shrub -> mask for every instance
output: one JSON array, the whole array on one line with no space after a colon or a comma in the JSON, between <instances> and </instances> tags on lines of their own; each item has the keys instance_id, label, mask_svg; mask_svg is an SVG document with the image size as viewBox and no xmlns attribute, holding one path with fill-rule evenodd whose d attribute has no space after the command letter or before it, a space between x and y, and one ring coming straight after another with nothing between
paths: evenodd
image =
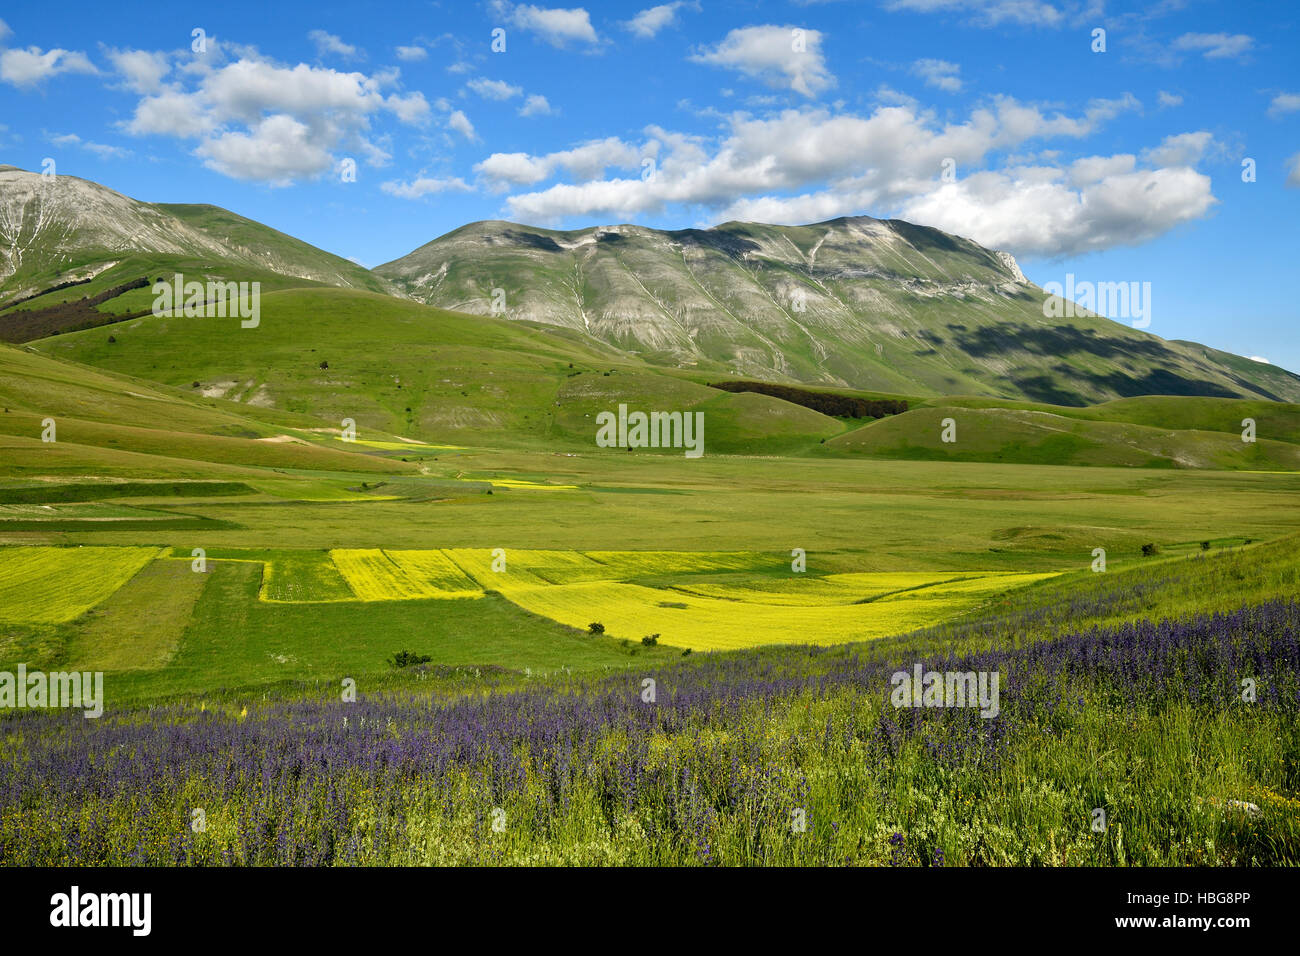
<instances>
[{"instance_id":1,"label":"shrub","mask_svg":"<svg viewBox=\"0 0 1300 956\"><path fill-rule=\"evenodd\" d=\"M1211 542L1207 540L1201 542L1201 550L1206 551L1211 550Z\"/></svg>"},{"instance_id":2,"label":"shrub","mask_svg":"<svg viewBox=\"0 0 1300 956\"><path fill-rule=\"evenodd\" d=\"M656 646L658 642L659 634L648 635L643 637L641 643L647 646Z\"/></svg>"},{"instance_id":3,"label":"shrub","mask_svg":"<svg viewBox=\"0 0 1300 956\"><path fill-rule=\"evenodd\" d=\"M594 634L603 634L605 631L605 626L599 622L594 622L588 625L589 633Z\"/></svg>"},{"instance_id":4,"label":"shrub","mask_svg":"<svg viewBox=\"0 0 1300 956\"><path fill-rule=\"evenodd\" d=\"M408 666L428 663L432 660L431 656L415 654L407 650L402 650L389 659L390 663L399 668L404 668Z\"/></svg>"},{"instance_id":5,"label":"shrub","mask_svg":"<svg viewBox=\"0 0 1300 956\"><path fill-rule=\"evenodd\" d=\"M1141 552L1144 557L1148 557L1157 554L1159 550L1157 545L1153 543L1148 543L1141 546Z\"/></svg>"}]
</instances>

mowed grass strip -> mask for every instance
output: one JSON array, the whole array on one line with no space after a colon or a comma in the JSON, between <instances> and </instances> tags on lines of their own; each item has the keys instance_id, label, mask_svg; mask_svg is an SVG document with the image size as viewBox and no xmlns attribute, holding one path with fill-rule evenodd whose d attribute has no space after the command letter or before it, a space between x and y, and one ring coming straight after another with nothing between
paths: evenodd
<instances>
[{"instance_id":1,"label":"mowed grass strip","mask_svg":"<svg viewBox=\"0 0 1300 956\"><path fill-rule=\"evenodd\" d=\"M363 695L378 686L368 678L386 679L399 672L387 660L403 648L430 657L433 665L506 668L524 675L529 668L537 674L561 670L599 670L668 661L679 656L669 648L637 648L635 657L617 643L578 633L549 619L530 614L500 596L487 595L478 600L389 600L380 605L358 601L308 604L260 602L261 568L255 563L219 560L209 562L208 583L198 600L176 654L163 669L127 671L112 681L114 702L144 701L181 693L204 693L218 689L252 688L284 681L326 680L335 694L343 677L355 678Z\"/></svg>"},{"instance_id":2,"label":"mowed grass strip","mask_svg":"<svg viewBox=\"0 0 1300 956\"><path fill-rule=\"evenodd\" d=\"M290 603L313 603L357 600L357 597L335 564L329 552L312 550L275 552L266 563L262 589L259 596L262 601Z\"/></svg>"},{"instance_id":3,"label":"mowed grass strip","mask_svg":"<svg viewBox=\"0 0 1300 956\"><path fill-rule=\"evenodd\" d=\"M99 606L90 610L73 624L74 632L67 647L72 669L95 671L144 670L162 668L171 659L190 621L194 607L209 579L209 573L196 573L188 562L157 560L147 565Z\"/></svg>"},{"instance_id":4,"label":"mowed grass strip","mask_svg":"<svg viewBox=\"0 0 1300 956\"><path fill-rule=\"evenodd\" d=\"M110 596L161 553L161 549L153 547L86 547L66 548L33 546L0 549L0 622L57 624L73 620Z\"/></svg>"}]
</instances>

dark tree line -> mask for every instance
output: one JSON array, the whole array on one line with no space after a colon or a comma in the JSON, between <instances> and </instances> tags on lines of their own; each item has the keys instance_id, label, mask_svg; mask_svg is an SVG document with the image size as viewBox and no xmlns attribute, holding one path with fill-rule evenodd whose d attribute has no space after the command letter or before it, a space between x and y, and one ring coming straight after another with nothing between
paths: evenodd
<instances>
[{"instance_id":1,"label":"dark tree line","mask_svg":"<svg viewBox=\"0 0 1300 956\"><path fill-rule=\"evenodd\" d=\"M889 399L870 399L809 390L786 385L749 381L730 381L710 384L711 387L735 393L744 392L756 392L778 398L835 417L864 418L878 418L907 411L909 406L905 400Z\"/></svg>"}]
</instances>

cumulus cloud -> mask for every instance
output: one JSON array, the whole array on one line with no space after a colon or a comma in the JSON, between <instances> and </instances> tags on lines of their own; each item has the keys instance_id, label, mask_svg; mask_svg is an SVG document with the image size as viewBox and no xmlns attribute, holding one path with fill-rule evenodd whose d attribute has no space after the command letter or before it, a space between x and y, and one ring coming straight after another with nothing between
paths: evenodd
<instances>
[{"instance_id":1,"label":"cumulus cloud","mask_svg":"<svg viewBox=\"0 0 1300 956\"><path fill-rule=\"evenodd\" d=\"M1201 160L1214 142L1212 134L1207 131L1197 131L1166 137L1158 147L1143 150L1142 159L1156 166L1193 166Z\"/></svg>"},{"instance_id":2,"label":"cumulus cloud","mask_svg":"<svg viewBox=\"0 0 1300 956\"><path fill-rule=\"evenodd\" d=\"M1159 106L1163 108L1170 108L1180 106L1183 102L1183 96L1160 90L1157 97Z\"/></svg>"},{"instance_id":3,"label":"cumulus cloud","mask_svg":"<svg viewBox=\"0 0 1300 956\"><path fill-rule=\"evenodd\" d=\"M107 57L123 80L127 88L136 93L145 94L159 92L163 86L163 80L171 69L169 58L165 53L140 50L120 50L111 48L106 51Z\"/></svg>"},{"instance_id":4,"label":"cumulus cloud","mask_svg":"<svg viewBox=\"0 0 1300 956\"><path fill-rule=\"evenodd\" d=\"M381 184L380 189L384 192L395 197L414 200L429 195L449 191L472 191L470 187L460 178L439 178L419 177L408 182L396 181L388 181Z\"/></svg>"},{"instance_id":5,"label":"cumulus cloud","mask_svg":"<svg viewBox=\"0 0 1300 956\"><path fill-rule=\"evenodd\" d=\"M421 61L427 59L428 53L427 49L421 46L415 45L410 46L399 46L395 48L396 56L401 60L405 62L410 62Z\"/></svg>"},{"instance_id":6,"label":"cumulus cloud","mask_svg":"<svg viewBox=\"0 0 1300 956\"><path fill-rule=\"evenodd\" d=\"M334 165L334 151L345 148L363 155L371 166L385 165L390 154L370 139L371 118L387 114L404 124L418 126L426 122L431 109L423 94L395 91L396 71L371 75L299 64L289 68L249 55L234 61L214 64L140 99L131 118L121 125L128 133L199 140L195 153L211 168L234 178L282 185L294 179L317 176Z\"/></svg>"},{"instance_id":7,"label":"cumulus cloud","mask_svg":"<svg viewBox=\"0 0 1300 956\"><path fill-rule=\"evenodd\" d=\"M652 38L663 29L676 24L678 20L678 11L683 8L700 11L699 2L687 2L687 0L677 0L673 2L659 5L642 10L623 26L638 37L647 39Z\"/></svg>"},{"instance_id":8,"label":"cumulus cloud","mask_svg":"<svg viewBox=\"0 0 1300 956\"><path fill-rule=\"evenodd\" d=\"M498 0L493 5L494 12L517 28L535 34L553 46L562 47L571 42L594 44L600 39L590 21L590 16L584 8L544 8L528 4L515 5Z\"/></svg>"},{"instance_id":9,"label":"cumulus cloud","mask_svg":"<svg viewBox=\"0 0 1300 956\"><path fill-rule=\"evenodd\" d=\"M1082 176L1080 170L1033 167L977 173L906 202L902 208L902 217L968 237L987 247L1012 251L1017 255L1054 256L1073 255L1148 241L1181 224L1202 218L1215 203L1209 177L1189 168L1139 169L1130 167L1131 156L1122 157L1101 175Z\"/></svg>"},{"instance_id":10,"label":"cumulus cloud","mask_svg":"<svg viewBox=\"0 0 1300 956\"><path fill-rule=\"evenodd\" d=\"M319 55L337 55L347 60L355 57L359 54L356 46L346 43L339 37L320 29L316 29L308 32L308 37L316 47Z\"/></svg>"},{"instance_id":11,"label":"cumulus cloud","mask_svg":"<svg viewBox=\"0 0 1300 956\"><path fill-rule=\"evenodd\" d=\"M586 143L573 149L537 156L524 153L495 153L474 166L474 171L487 179L491 187L534 185L552 177L561 171L565 171L579 181L591 181L603 175L608 168L628 169L640 168L643 158L654 154L658 148L637 147L616 137L610 137L605 139Z\"/></svg>"},{"instance_id":12,"label":"cumulus cloud","mask_svg":"<svg viewBox=\"0 0 1300 956\"><path fill-rule=\"evenodd\" d=\"M476 132L471 122L463 111L455 110L449 114L446 120L447 127L461 134L466 139L472 142L478 139Z\"/></svg>"},{"instance_id":13,"label":"cumulus cloud","mask_svg":"<svg viewBox=\"0 0 1300 956\"><path fill-rule=\"evenodd\" d=\"M523 92L521 87L512 85L504 81L479 77L471 80L466 84L467 88L486 99L502 101L518 96Z\"/></svg>"},{"instance_id":14,"label":"cumulus cloud","mask_svg":"<svg viewBox=\"0 0 1300 956\"><path fill-rule=\"evenodd\" d=\"M613 138L550 154L496 153L474 167L492 189L505 190L538 187L567 173L569 180L506 196L509 218L538 222L605 216L627 219L672 207L706 208L714 221L737 219L798 224L863 213L899 215L1022 255L1059 256L1141 242L1207 214L1215 203L1209 179L1193 167L1215 144L1209 133L1193 132L1169 137L1140 155L1088 156L1062 166L1051 149L999 170L986 169L990 160L1030 143L1055 138L1082 139L1120 113L1141 108L1136 98L1128 96L1091 102L1077 115L1053 112L1003 96L972 112L965 121L943 123L912 105L883 105L865 117L805 107L762 118L736 112L717 141L649 127L649 141L639 145ZM654 176L639 176L644 157L656 157ZM946 182L940 172L951 164L959 172L956 182Z\"/></svg>"},{"instance_id":15,"label":"cumulus cloud","mask_svg":"<svg viewBox=\"0 0 1300 956\"><path fill-rule=\"evenodd\" d=\"M1217 59L1238 58L1250 51L1254 42L1253 38L1245 34L1205 33L1185 33L1175 40L1174 49L1190 52L1200 52L1207 59Z\"/></svg>"},{"instance_id":16,"label":"cumulus cloud","mask_svg":"<svg viewBox=\"0 0 1300 956\"><path fill-rule=\"evenodd\" d=\"M960 66L954 63L937 59L921 59L914 62L911 69L912 73L922 78L927 86L935 87L945 92L956 93L962 89L962 82L959 76Z\"/></svg>"},{"instance_id":17,"label":"cumulus cloud","mask_svg":"<svg viewBox=\"0 0 1300 956\"><path fill-rule=\"evenodd\" d=\"M1278 116L1300 110L1300 93L1283 92L1276 95L1271 102L1268 112L1270 116Z\"/></svg>"},{"instance_id":18,"label":"cumulus cloud","mask_svg":"<svg viewBox=\"0 0 1300 956\"><path fill-rule=\"evenodd\" d=\"M334 158L316 139L307 125L287 115L279 114L268 117L255 123L248 132L238 131L225 132L204 141L195 151L207 166L232 178L265 182L274 185L286 185L296 178L319 174L334 167Z\"/></svg>"},{"instance_id":19,"label":"cumulus cloud","mask_svg":"<svg viewBox=\"0 0 1300 956\"><path fill-rule=\"evenodd\" d=\"M788 26L763 25L733 29L715 48L698 51L690 57L691 61L733 69L748 77L761 79L775 87L787 87L809 98L835 85L836 80L827 68L821 48L822 35L820 31Z\"/></svg>"},{"instance_id":20,"label":"cumulus cloud","mask_svg":"<svg viewBox=\"0 0 1300 956\"><path fill-rule=\"evenodd\" d=\"M531 94L526 97L524 104L518 111L518 116L525 117L544 115L552 115L554 111L545 96L538 94Z\"/></svg>"},{"instance_id":21,"label":"cumulus cloud","mask_svg":"<svg viewBox=\"0 0 1300 956\"><path fill-rule=\"evenodd\" d=\"M9 49L0 51L0 79L18 87L33 86L50 77L65 73L79 73L94 74L98 71L83 52L66 50L57 48L43 51L39 47L34 46L24 49Z\"/></svg>"}]
</instances>

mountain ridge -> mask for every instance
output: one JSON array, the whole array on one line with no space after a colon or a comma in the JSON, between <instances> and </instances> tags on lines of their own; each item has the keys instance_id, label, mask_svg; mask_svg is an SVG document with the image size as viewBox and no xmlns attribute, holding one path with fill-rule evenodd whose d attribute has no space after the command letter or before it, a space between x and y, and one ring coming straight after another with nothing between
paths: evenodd
<instances>
[{"instance_id":1,"label":"mountain ridge","mask_svg":"<svg viewBox=\"0 0 1300 956\"><path fill-rule=\"evenodd\" d=\"M1081 309L1068 319L1049 317L1049 294L1027 280L1012 255L906 220L845 216L797 227L732 221L715 227L663 230L627 223L561 231L495 219L467 223L372 271L230 211L210 204L144 203L77 176L50 177L0 165L0 324L21 309L46 313L17 320L50 333L102 324L93 315L60 325L59 303L80 300L79 310L119 315L149 307L145 291L101 298L146 278L181 270L190 276L260 279L264 291L310 285L365 290L471 315L491 315L565 329L659 368L773 382L906 395L973 395L1074 406L1153 394L1300 401L1300 375L1192 342L1167 339Z\"/></svg>"},{"instance_id":2,"label":"mountain ridge","mask_svg":"<svg viewBox=\"0 0 1300 956\"><path fill-rule=\"evenodd\" d=\"M660 230L628 223L559 231L494 219L465 224L374 270L399 292L436 307L569 327L663 366L697 367L774 381L899 393L976 394L1077 405L1145 394L1181 394L1300 401L1300 376L1194 343L1165 339L1082 309L1069 319L1048 317L1048 294L1025 278L1013 256L927 226L857 215L797 227L733 222L706 229Z\"/></svg>"}]
</instances>

